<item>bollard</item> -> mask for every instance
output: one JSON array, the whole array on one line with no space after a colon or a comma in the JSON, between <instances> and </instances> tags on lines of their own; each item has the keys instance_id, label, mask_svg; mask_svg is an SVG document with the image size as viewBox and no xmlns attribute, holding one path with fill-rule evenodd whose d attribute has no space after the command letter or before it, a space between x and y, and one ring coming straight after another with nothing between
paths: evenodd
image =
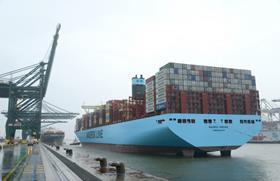
<instances>
[{"instance_id":1,"label":"bollard","mask_svg":"<svg viewBox=\"0 0 280 181\"><path fill-rule=\"evenodd\" d=\"M69 156L72 156L73 155L73 151L74 150L70 149L68 151Z\"/></svg>"},{"instance_id":2,"label":"bollard","mask_svg":"<svg viewBox=\"0 0 280 181\"><path fill-rule=\"evenodd\" d=\"M71 149L64 148L65 152L66 150L66 155L72 156L73 154L73 150Z\"/></svg>"},{"instance_id":3,"label":"bollard","mask_svg":"<svg viewBox=\"0 0 280 181\"><path fill-rule=\"evenodd\" d=\"M115 167L116 167L117 175L117 180L123 180L125 175L125 168L124 163L120 162L113 162L108 165Z\"/></svg>"},{"instance_id":4,"label":"bollard","mask_svg":"<svg viewBox=\"0 0 280 181\"><path fill-rule=\"evenodd\" d=\"M59 150L61 148L58 146L56 146L56 150Z\"/></svg>"},{"instance_id":5,"label":"bollard","mask_svg":"<svg viewBox=\"0 0 280 181\"><path fill-rule=\"evenodd\" d=\"M95 160L100 162L100 172L102 173L106 173L107 171L107 159L105 158L95 158Z\"/></svg>"}]
</instances>

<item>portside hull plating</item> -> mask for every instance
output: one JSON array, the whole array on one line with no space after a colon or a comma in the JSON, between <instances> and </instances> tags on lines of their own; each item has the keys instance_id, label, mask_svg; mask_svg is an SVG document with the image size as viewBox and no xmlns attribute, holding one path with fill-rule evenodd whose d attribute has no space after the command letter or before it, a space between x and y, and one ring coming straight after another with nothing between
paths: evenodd
<instances>
[{"instance_id":1,"label":"portside hull plating","mask_svg":"<svg viewBox=\"0 0 280 181\"><path fill-rule=\"evenodd\" d=\"M256 115L228 115L206 114L165 114L161 115L135 120L107 125L76 132L76 134L82 144L93 144L119 151L136 152L175 152L187 150L216 151L230 150L238 148L247 142L260 131L261 127L260 116ZM254 123L250 124L242 124L239 120L254 120ZM182 123L183 119L194 119L196 123ZM212 119L212 123L204 123L205 118L206 120ZM232 120L231 125L224 120ZM181 118L181 123L177 120Z\"/></svg>"}]
</instances>

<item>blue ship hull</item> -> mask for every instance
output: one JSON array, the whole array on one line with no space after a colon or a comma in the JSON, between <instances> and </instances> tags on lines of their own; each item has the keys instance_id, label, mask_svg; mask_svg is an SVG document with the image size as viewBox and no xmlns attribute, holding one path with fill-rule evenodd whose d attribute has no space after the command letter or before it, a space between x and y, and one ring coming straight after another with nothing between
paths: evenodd
<instances>
[{"instance_id":1,"label":"blue ship hull","mask_svg":"<svg viewBox=\"0 0 280 181\"><path fill-rule=\"evenodd\" d=\"M93 144L119 151L136 152L152 152L156 153L171 152L176 153L182 151L183 153L194 150L205 151L203 152L230 150L238 148L250 140L253 136L258 134L261 128L261 118L257 115L231 115L209 114L184 114L180 113L176 114L165 114L134 120L106 125L76 132L76 134L82 144Z\"/></svg>"}]
</instances>

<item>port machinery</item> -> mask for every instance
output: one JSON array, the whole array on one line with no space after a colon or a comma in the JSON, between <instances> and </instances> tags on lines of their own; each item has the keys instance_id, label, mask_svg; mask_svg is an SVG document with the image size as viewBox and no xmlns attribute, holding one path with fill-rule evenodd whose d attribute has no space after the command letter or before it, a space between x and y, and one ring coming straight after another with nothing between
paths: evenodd
<instances>
[{"instance_id":1,"label":"port machinery","mask_svg":"<svg viewBox=\"0 0 280 181\"><path fill-rule=\"evenodd\" d=\"M55 106L51 104L46 102L43 104L43 98L45 97L51 73L53 63L61 26L62 25L58 24L56 30L48 56L46 61L42 61L36 64L5 73L0 75L0 98L8 98L8 112L1 112L7 117L6 128L6 139L13 139L15 135L15 129L23 129L22 133L31 132L35 137L39 138L41 129L41 123L47 123L48 125L56 123L65 122L57 120L64 119L72 119L78 115L77 113L72 113L65 110L59 109ZM48 112L42 113L43 106L44 106ZM23 135L23 139L24 137L27 135Z\"/></svg>"},{"instance_id":2,"label":"port machinery","mask_svg":"<svg viewBox=\"0 0 280 181\"><path fill-rule=\"evenodd\" d=\"M280 99L275 99L271 101L269 101L266 99L261 99L261 108L262 118L266 121L280 121L280 109L279 105L275 104L275 103L279 103L280 101Z\"/></svg>"}]
</instances>

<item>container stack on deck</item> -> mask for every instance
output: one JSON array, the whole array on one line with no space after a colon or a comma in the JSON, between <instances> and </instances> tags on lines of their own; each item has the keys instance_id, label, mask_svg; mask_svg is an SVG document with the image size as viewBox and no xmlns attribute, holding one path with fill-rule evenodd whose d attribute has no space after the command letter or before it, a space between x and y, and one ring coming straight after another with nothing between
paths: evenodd
<instances>
[{"instance_id":1,"label":"container stack on deck","mask_svg":"<svg viewBox=\"0 0 280 181\"><path fill-rule=\"evenodd\" d=\"M76 131L83 130L99 126L131 120L141 118L145 116L145 80L142 75L139 77L136 76L132 78L132 96L127 99L115 100L111 100L107 101L105 105L100 105L95 107L94 111L85 114L80 118L76 119Z\"/></svg>"},{"instance_id":2,"label":"container stack on deck","mask_svg":"<svg viewBox=\"0 0 280 181\"><path fill-rule=\"evenodd\" d=\"M161 67L159 72L146 80L146 114L173 113L199 113L222 114L260 114L259 110L259 97L258 92L256 89L255 77L251 75L251 71L247 70L233 69L203 66L173 63L169 63L162 67Z\"/></svg>"},{"instance_id":3,"label":"container stack on deck","mask_svg":"<svg viewBox=\"0 0 280 181\"><path fill-rule=\"evenodd\" d=\"M87 129L93 127L99 126L131 120L153 115L167 113L185 113L208 114L260 114L259 101L259 95L256 86L255 77L251 75L251 71L247 70L214 67L194 65L174 63L169 63L161 67L157 73L146 80L141 76L132 78L132 95L129 99L117 100L110 100L104 105L99 106L94 112L83 115L82 119L77 119L76 130Z\"/></svg>"},{"instance_id":4,"label":"container stack on deck","mask_svg":"<svg viewBox=\"0 0 280 181\"><path fill-rule=\"evenodd\" d=\"M150 77L150 78L146 80L146 90L145 95L146 99L146 103L145 110L146 108L146 113L151 113L156 111L155 109L156 101L155 84L155 76L154 76Z\"/></svg>"}]
</instances>

